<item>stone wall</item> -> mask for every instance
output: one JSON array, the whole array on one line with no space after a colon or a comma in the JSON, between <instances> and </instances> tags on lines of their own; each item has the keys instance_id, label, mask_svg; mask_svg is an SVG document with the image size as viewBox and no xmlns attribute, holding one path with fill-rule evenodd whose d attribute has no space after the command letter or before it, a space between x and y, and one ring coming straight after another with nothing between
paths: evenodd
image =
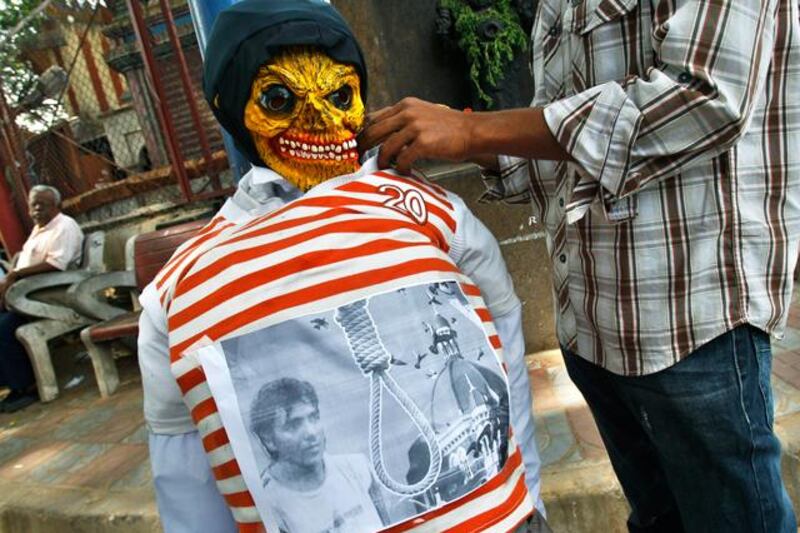
<instances>
[{"instance_id":1,"label":"stone wall","mask_svg":"<svg viewBox=\"0 0 800 533\"><path fill-rule=\"evenodd\" d=\"M125 246L130 237L179 223L202 218L210 218L221 206L224 198L184 203L182 192L176 183L141 192L134 196L107 203L75 216L86 234L96 231L106 232L104 256L105 263L110 270L121 270L126 268ZM191 181L193 191L197 194L208 190L209 178L203 177ZM232 177L229 171L221 175L223 187L232 186Z\"/></svg>"},{"instance_id":2,"label":"stone wall","mask_svg":"<svg viewBox=\"0 0 800 533\"><path fill-rule=\"evenodd\" d=\"M471 103L471 82L468 78L468 67L461 51L452 46L446 46L436 34L436 0L405 0L401 2L391 2L384 0L333 0L332 2L349 22L365 53L369 74L368 108L377 109L389 105L406 96L412 96L449 105L456 108L477 107ZM517 61L506 69L507 76L516 78L519 105L527 105L532 94L532 85L527 74L527 54L520 54Z\"/></svg>"},{"instance_id":3,"label":"stone wall","mask_svg":"<svg viewBox=\"0 0 800 533\"><path fill-rule=\"evenodd\" d=\"M464 61L456 54L448 54L438 41L435 32L436 0L405 0L401 2L388 2L384 0L332 0L335 6L350 24L361 44L365 54L369 73L369 84L368 107L375 109L388 105L406 96L414 96L462 108L468 105L469 93L466 83L466 67Z\"/></svg>"}]
</instances>

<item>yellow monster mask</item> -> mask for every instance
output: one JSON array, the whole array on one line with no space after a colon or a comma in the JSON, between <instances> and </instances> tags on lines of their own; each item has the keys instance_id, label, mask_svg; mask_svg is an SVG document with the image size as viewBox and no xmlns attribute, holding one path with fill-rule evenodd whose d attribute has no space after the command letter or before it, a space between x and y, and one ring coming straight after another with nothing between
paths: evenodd
<instances>
[{"instance_id":1,"label":"yellow monster mask","mask_svg":"<svg viewBox=\"0 0 800 533\"><path fill-rule=\"evenodd\" d=\"M303 191L333 177L354 172L359 168L355 137L363 124L365 111L360 92L360 79L354 66L337 62L319 50L309 47L291 47L281 52L260 69L252 83L250 97L245 107L244 124L251 134L257 150L264 163Z\"/></svg>"}]
</instances>

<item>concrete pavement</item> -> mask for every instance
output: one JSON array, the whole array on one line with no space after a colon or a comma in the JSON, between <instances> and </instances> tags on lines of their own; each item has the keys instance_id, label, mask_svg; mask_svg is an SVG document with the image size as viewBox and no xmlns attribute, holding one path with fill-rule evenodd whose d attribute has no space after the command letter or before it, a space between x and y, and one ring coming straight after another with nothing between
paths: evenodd
<instances>
[{"instance_id":1,"label":"concrete pavement","mask_svg":"<svg viewBox=\"0 0 800 533\"><path fill-rule=\"evenodd\" d=\"M74 362L80 346L74 344L60 349L57 374L66 380L83 375L84 381L51 404L37 404L13 415L0 414L0 532L17 533L67 532L74 533L140 533L160 531L153 495L142 411L141 386L135 359L128 357L119 360L122 384L118 393L106 400L100 399L87 358ZM542 352L528 357L537 421L537 434L544 464L543 487L550 522L555 533L624 532L627 508L586 405L569 380L558 352ZM796 293L786 339L774 343L775 426L784 446L783 472L796 508L800 508L800 297Z\"/></svg>"}]
</instances>

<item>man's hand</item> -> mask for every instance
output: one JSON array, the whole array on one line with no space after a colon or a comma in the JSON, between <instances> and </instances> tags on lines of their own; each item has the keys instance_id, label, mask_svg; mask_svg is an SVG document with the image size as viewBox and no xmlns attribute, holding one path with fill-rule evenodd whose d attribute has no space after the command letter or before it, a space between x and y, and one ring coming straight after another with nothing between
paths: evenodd
<instances>
[{"instance_id":1,"label":"man's hand","mask_svg":"<svg viewBox=\"0 0 800 533\"><path fill-rule=\"evenodd\" d=\"M6 276L0 283L0 309L5 305L5 295L8 289L15 282L20 279L30 276L43 273L58 271L59 269L45 261L28 267L16 269L9 272Z\"/></svg>"},{"instance_id":2,"label":"man's hand","mask_svg":"<svg viewBox=\"0 0 800 533\"><path fill-rule=\"evenodd\" d=\"M469 114L454 110L443 105L430 103L414 98L405 98L396 104L367 115L367 126L360 136L358 142L361 150L365 151L377 145L382 144L378 163L380 168L388 168L393 162L399 172L407 174L418 159L431 158L455 161L461 161L470 157L471 148L472 122Z\"/></svg>"},{"instance_id":3,"label":"man's hand","mask_svg":"<svg viewBox=\"0 0 800 533\"><path fill-rule=\"evenodd\" d=\"M16 281L16 277L14 271L10 271L3 280L0 280L0 310L5 309L5 295L8 289Z\"/></svg>"}]
</instances>

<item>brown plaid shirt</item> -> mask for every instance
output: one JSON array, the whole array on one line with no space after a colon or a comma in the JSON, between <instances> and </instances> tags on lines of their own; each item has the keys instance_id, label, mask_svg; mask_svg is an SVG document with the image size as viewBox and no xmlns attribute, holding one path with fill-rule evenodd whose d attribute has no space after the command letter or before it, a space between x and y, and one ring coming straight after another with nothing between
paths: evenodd
<instances>
[{"instance_id":1,"label":"brown plaid shirt","mask_svg":"<svg viewBox=\"0 0 800 533\"><path fill-rule=\"evenodd\" d=\"M778 336L783 334L800 236L800 17L797 0L541 0L532 39L535 106L544 106L547 125L575 162L522 161L503 157L501 178L493 192L509 201L529 201L546 228L552 262L560 343L618 375L644 375L669 367L708 341L745 322Z\"/></svg>"}]
</instances>

